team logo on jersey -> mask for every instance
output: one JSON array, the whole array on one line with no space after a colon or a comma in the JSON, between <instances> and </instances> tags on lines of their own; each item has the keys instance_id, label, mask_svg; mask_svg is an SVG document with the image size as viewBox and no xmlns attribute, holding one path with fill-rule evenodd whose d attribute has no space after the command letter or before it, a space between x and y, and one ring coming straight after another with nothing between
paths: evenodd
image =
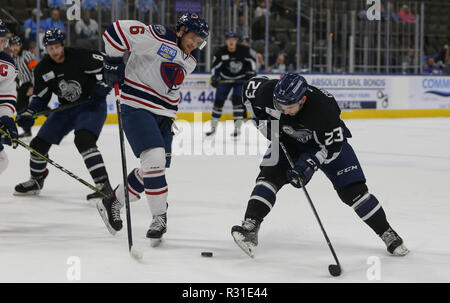
<instances>
[{"instance_id":1,"label":"team logo on jersey","mask_svg":"<svg viewBox=\"0 0 450 303\"><path fill-rule=\"evenodd\" d=\"M166 34L166 28L164 26L160 25L153 25L153 28L158 35L162 36Z\"/></svg>"},{"instance_id":2,"label":"team logo on jersey","mask_svg":"<svg viewBox=\"0 0 450 303\"><path fill-rule=\"evenodd\" d=\"M243 67L243 63L240 61L231 61L229 64L229 69L231 73L235 74L239 73L242 69Z\"/></svg>"},{"instance_id":3,"label":"team logo on jersey","mask_svg":"<svg viewBox=\"0 0 450 303\"><path fill-rule=\"evenodd\" d=\"M42 75L43 80L46 82L48 82L50 80L55 78L55 73L52 71L51 71L47 73Z\"/></svg>"},{"instance_id":4,"label":"team logo on jersey","mask_svg":"<svg viewBox=\"0 0 450 303\"><path fill-rule=\"evenodd\" d=\"M175 63L163 62L161 65L161 74L162 78L167 86L169 87L170 91L173 90L178 90L183 82L184 80L184 72L183 68L179 65Z\"/></svg>"},{"instance_id":5,"label":"team logo on jersey","mask_svg":"<svg viewBox=\"0 0 450 303\"><path fill-rule=\"evenodd\" d=\"M163 58L171 61L175 58L177 54L177 50L163 43L160 47L157 53L157 54Z\"/></svg>"},{"instance_id":6,"label":"team logo on jersey","mask_svg":"<svg viewBox=\"0 0 450 303\"><path fill-rule=\"evenodd\" d=\"M312 131L308 129L295 129L291 126L285 125L282 127L283 132L302 143L306 143L312 139Z\"/></svg>"},{"instance_id":7,"label":"team logo on jersey","mask_svg":"<svg viewBox=\"0 0 450 303\"><path fill-rule=\"evenodd\" d=\"M60 92L59 96L65 99L70 102L77 101L80 96L82 92L81 84L74 80L64 81L66 80L61 80L58 84L58 85Z\"/></svg>"}]
</instances>

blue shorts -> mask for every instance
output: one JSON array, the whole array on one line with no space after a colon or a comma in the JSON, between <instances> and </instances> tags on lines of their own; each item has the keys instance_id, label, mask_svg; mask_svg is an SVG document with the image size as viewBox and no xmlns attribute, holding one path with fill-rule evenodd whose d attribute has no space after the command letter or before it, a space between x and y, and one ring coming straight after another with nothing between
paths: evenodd
<instances>
[{"instance_id":1,"label":"blue shorts","mask_svg":"<svg viewBox=\"0 0 450 303\"><path fill-rule=\"evenodd\" d=\"M240 97L242 96L242 92L243 84L241 83L222 83L217 86L216 93L216 100L227 100L228 94L233 87L233 91L232 96L236 97Z\"/></svg>"},{"instance_id":2,"label":"blue shorts","mask_svg":"<svg viewBox=\"0 0 450 303\"><path fill-rule=\"evenodd\" d=\"M106 102L95 101L82 104L78 106L50 114L45 122L38 132L37 136L49 143L54 144L59 144L65 135L66 136L71 130L87 130L93 133L97 138L99 136L107 116L107 107Z\"/></svg>"},{"instance_id":3,"label":"blue shorts","mask_svg":"<svg viewBox=\"0 0 450 303\"><path fill-rule=\"evenodd\" d=\"M166 167L170 167L171 157L171 148L173 136L172 129L172 124L173 122L171 118L154 114L144 109L133 108L127 105L121 105L123 128L128 141L136 157L139 158L142 152L149 149L159 147L165 148L166 154Z\"/></svg>"}]
</instances>

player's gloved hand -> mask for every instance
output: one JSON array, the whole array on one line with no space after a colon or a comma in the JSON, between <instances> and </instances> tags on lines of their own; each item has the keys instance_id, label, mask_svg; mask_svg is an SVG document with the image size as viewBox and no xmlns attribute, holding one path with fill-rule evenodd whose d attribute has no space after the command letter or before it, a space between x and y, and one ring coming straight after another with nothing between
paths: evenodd
<instances>
[{"instance_id":1,"label":"player's gloved hand","mask_svg":"<svg viewBox=\"0 0 450 303\"><path fill-rule=\"evenodd\" d=\"M112 57L106 56L104 59L103 80L108 86L113 87L114 87L115 82L119 84L119 86L123 84L124 83L125 75L125 65L123 62L123 58L121 57Z\"/></svg>"},{"instance_id":2,"label":"player's gloved hand","mask_svg":"<svg viewBox=\"0 0 450 303\"><path fill-rule=\"evenodd\" d=\"M299 189L301 187L300 178L304 186L310 181L314 173L318 168L319 161L316 157L308 154L302 154L299 158L293 169L287 170L287 177L290 184Z\"/></svg>"},{"instance_id":3,"label":"player's gloved hand","mask_svg":"<svg viewBox=\"0 0 450 303\"><path fill-rule=\"evenodd\" d=\"M245 75L245 79L248 80L256 76L258 74L254 71L247 71Z\"/></svg>"},{"instance_id":4,"label":"player's gloved hand","mask_svg":"<svg viewBox=\"0 0 450 303\"><path fill-rule=\"evenodd\" d=\"M35 118L33 117L36 113L36 111L31 108L27 108L27 110L21 114L17 116L16 121L17 124L21 127L25 129L27 129L31 128L34 124Z\"/></svg>"},{"instance_id":5,"label":"player's gloved hand","mask_svg":"<svg viewBox=\"0 0 450 303\"><path fill-rule=\"evenodd\" d=\"M211 78L211 86L215 88L218 86L220 79L221 81L220 76L216 75L213 75Z\"/></svg>"},{"instance_id":6,"label":"player's gloved hand","mask_svg":"<svg viewBox=\"0 0 450 303\"><path fill-rule=\"evenodd\" d=\"M14 121L11 117L6 116L2 116L1 118L0 116L0 127L4 132L5 130L6 134L1 134L1 143L8 145L10 145L14 148L18 147L17 146L17 142L13 141L13 139L18 139L18 131Z\"/></svg>"}]
</instances>

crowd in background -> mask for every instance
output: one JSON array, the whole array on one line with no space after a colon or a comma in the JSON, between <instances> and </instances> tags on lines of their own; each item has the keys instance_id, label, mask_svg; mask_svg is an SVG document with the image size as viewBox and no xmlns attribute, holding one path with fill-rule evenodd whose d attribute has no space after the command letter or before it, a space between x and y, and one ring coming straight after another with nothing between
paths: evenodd
<instances>
[{"instance_id":1,"label":"crowd in background","mask_svg":"<svg viewBox=\"0 0 450 303\"><path fill-rule=\"evenodd\" d=\"M255 50L257 54L257 72L264 72L282 73L294 71L309 72L308 68L303 59L304 53L300 53L300 70L297 69L296 38L296 32L292 30L296 28L295 20L284 15L284 9L280 1L269 1L269 9L266 9L266 0L254 0L253 22L245 29L245 20L243 6L239 5L236 33L241 37L240 41ZM46 16L35 9L31 10L31 15L27 20L23 20L23 28L19 28L14 34L22 38L21 48L34 52L43 50L36 50L35 43L38 32L41 36L48 28L59 28L66 32L65 13L65 0L48 0ZM112 0L84 0L82 4L81 20L74 22L72 37L73 45L86 48L97 49L99 45L98 41L100 32L99 24L92 18L93 12L99 2L105 7L111 7ZM450 74L450 58L448 44L444 44L440 52L435 54L425 54L422 73L431 74ZM386 8L382 2L381 7L382 22L388 19L395 23L416 23L416 16L407 5L402 5L399 11L395 10L394 4L390 4L389 17ZM411 73L413 69L415 53L414 49L408 49L398 64L402 66L397 72L406 74ZM269 38L269 57L264 59L266 14L269 14L270 23ZM147 7L155 4L153 0L139 0ZM361 11L358 15L360 19L367 18L366 11ZM39 29L37 29L37 17L40 21Z\"/></svg>"}]
</instances>

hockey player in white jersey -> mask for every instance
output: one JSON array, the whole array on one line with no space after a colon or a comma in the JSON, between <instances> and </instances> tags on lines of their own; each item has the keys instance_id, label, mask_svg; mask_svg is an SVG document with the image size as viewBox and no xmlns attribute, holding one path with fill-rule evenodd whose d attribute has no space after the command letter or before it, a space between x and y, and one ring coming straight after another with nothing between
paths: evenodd
<instances>
[{"instance_id":1,"label":"hockey player in white jersey","mask_svg":"<svg viewBox=\"0 0 450 303\"><path fill-rule=\"evenodd\" d=\"M128 189L122 183L115 189L112 196L104 199L96 205L109 231L114 234L122 228L120 213L125 201L125 190L129 190L130 202L140 198L139 194L144 192L153 218L146 235L151 241L152 246L158 245L167 229L167 206L168 188L164 170L170 166L173 121L176 117L180 95L179 90L184 78L196 68L196 52L204 47L209 33L208 24L195 13L186 13L178 20L175 31L163 25L146 25L138 21L120 20L108 26L103 35L107 56L104 62L104 81L112 87L117 82L121 87L120 97L124 132L136 157L140 159L140 167L134 169L128 176ZM127 51L130 55L126 65L122 58Z\"/></svg>"},{"instance_id":2,"label":"hockey player in white jersey","mask_svg":"<svg viewBox=\"0 0 450 303\"><path fill-rule=\"evenodd\" d=\"M15 105L17 96L16 89L16 84L15 80L18 72L15 66L13 58L4 52L3 51L3 45L7 35L8 29L4 23L0 18L0 128L8 134L4 135L0 135L0 174L8 167L8 159L2 143L8 145L12 145L14 149L18 145L11 140L18 138L18 132L13 117L15 110Z\"/></svg>"}]
</instances>

